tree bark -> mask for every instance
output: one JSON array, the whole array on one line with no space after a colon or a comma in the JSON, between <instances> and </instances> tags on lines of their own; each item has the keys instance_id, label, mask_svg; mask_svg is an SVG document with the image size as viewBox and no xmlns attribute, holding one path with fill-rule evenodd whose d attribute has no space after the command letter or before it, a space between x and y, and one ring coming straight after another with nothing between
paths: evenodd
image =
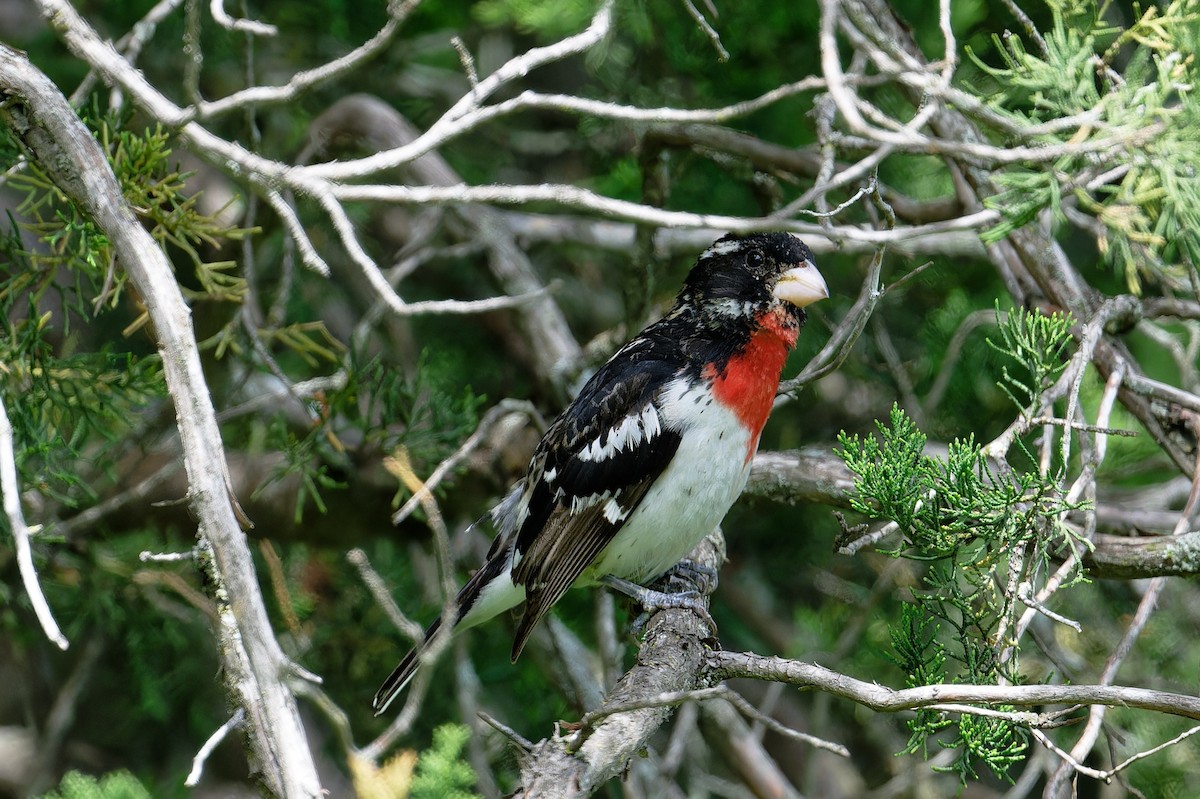
<instances>
[{"instance_id":1,"label":"tree bark","mask_svg":"<svg viewBox=\"0 0 1200 799\"><path fill-rule=\"evenodd\" d=\"M233 702L246 710L245 734L251 770L267 793L281 797L317 797L323 793L293 696L285 681L292 668L273 635L256 577L251 553L239 524L228 484L228 471L211 398L204 377L189 311L163 251L137 219L126 200L102 150L57 87L20 52L0 44L0 90L4 95L3 119L28 150L30 156L101 229L144 301L158 340L167 385L174 402L188 480L188 502L198 524L200 558L220 607L218 632L223 674Z\"/></svg>"}]
</instances>

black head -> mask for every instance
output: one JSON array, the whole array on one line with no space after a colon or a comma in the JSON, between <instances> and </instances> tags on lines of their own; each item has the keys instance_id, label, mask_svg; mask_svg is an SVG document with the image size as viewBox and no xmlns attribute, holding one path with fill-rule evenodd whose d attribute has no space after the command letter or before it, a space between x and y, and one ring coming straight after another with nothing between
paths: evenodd
<instances>
[{"instance_id":1,"label":"black head","mask_svg":"<svg viewBox=\"0 0 1200 799\"><path fill-rule=\"evenodd\" d=\"M810 248L790 233L769 232L744 235L727 234L702 253L687 278L679 296L679 304L687 304L704 315L723 316L754 316L774 306L786 304L797 310L829 295L824 280L815 266Z\"/></svg>"}]
</instances>

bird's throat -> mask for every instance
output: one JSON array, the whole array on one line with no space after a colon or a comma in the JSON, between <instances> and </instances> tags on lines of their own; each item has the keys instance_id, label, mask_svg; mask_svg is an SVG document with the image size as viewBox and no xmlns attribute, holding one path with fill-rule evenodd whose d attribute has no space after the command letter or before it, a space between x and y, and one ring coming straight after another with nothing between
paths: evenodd
<instances>
[{"instance_id":1,"label":"bird's throat","mask_svg":"<svg viewBox=\"0 0 1200 799\"><path fill-rule=\"evenodd\" d=\"M745 346L733 354L720 372L711 367L705 376L712 379L713 391L717 400L732 410L750 434L747 462L757 449L758 439L772 408L784 363L797 338L798 326L778 312L769 312L760 317L756 329Z\"/></svg>"}]
</instances>

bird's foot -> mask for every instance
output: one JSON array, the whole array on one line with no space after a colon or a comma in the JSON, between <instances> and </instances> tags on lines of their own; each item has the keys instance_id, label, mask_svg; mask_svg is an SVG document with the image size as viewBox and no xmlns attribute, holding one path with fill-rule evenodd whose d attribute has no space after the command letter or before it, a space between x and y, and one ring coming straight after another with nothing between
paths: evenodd
<instances>
[{"instance_id":1,"label":"bird's foot","mask_svg":"<svg viewBox=\"0 0 1200 799\"><path fill-rule=\"evenodd\" d=\"M632 626L635 633L639 633L646 622L654 612L667 609L687 609L698 615L708 627L712 640L717 638L718 628L700 597L701 593L693 588L679 592L667 592L651 589L608 574L600 582L634 599L644 610L634 621Z\"/></svg>"}]
</instances>

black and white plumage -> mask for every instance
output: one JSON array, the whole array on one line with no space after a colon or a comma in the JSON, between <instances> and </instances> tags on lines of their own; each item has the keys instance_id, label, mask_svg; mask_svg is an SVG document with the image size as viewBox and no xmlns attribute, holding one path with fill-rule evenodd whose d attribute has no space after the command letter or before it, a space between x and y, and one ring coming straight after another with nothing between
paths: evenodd
<instances>
[{"instance_id":1,"label":"black and white plumage","mask_svg":"<svg viewBox=\"0 0 1200 799\"><path fill-rule=\"evenodd\" d=\"M572 585L594 584L608 574L641 585L656 579L681 559L719 523L741 492L778 386L781 369L805 320L805 306L829 295L808 248L790 233L725 236L699 256L670 312L631 340L589 379L575 400L550 426L531 459L527 474L490 513L498 532L482 566L456 595L456 629L471 627L525 602L511 653L516 660L537 622ZM414 674L422 644L404 657L376 694L372 707L381 714ZM427 644L440 627L440 618L425 631Z\"/></svg>"}]
</instances>

